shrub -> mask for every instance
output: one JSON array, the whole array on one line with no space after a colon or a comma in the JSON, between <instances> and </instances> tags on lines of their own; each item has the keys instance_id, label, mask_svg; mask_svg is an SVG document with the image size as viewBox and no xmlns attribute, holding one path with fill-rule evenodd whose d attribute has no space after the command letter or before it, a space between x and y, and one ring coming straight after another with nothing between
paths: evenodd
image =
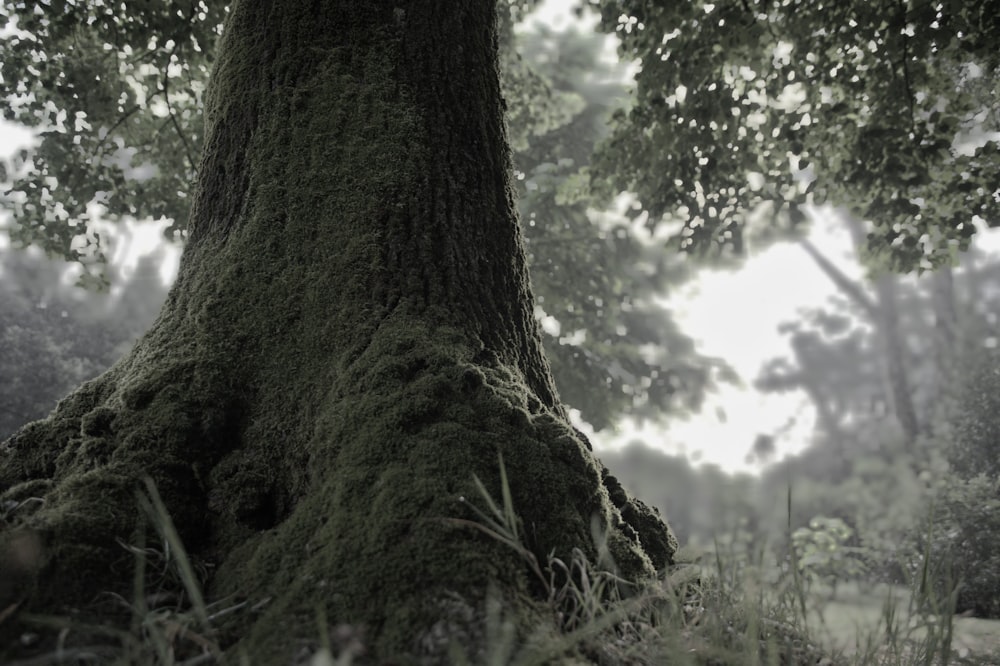
<instances>
[{"instance_id":1,"label":"shrub","mask_svg":"<svg viewBox=\"0 0 1000 666\"><path fill-rule=\"evenodd\" d=\"M916 556L910 563L910 571L921 584L921 589L939 606L957 585L955 612L971 612L980 617L1000 619L1000 478L983 474L967 479L953 478L943 485L933 504L930 525L914 538Z\"/></svg>"},{"instance_id":2,"label":"shrub","mask_svg":"<svg viewBox=\"0 0 1000 666\"><path fill-rule=\"evenodd\" d=\"M861 557L863 548L847 545L854 531L840 518L816 516L810 522L808 527L798 528L792 535L792 543L796 552L798 566L808 583L821 582L828 584L831 588L831 599L836 597L837 583L861 576L865 571L865 565Z\"/></svg>"}]
</instances>

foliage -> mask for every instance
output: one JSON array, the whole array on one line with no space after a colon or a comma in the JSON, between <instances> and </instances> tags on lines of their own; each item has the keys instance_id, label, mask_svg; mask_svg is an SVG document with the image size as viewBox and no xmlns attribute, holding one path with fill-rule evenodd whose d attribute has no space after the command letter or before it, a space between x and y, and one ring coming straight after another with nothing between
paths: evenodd
<instances>
[{"instance_id":1,"label":"foliage","mask_svg":"<svg viewBox=\"0 0 1000 666\"><path fill-rule=\"evenodd\" d=\"M778 218L791 227L804 220L801 205L825 203L850 207L857 216L874 224L867 246L886 265L902 270L943 264L968 245L976 215L990 224L1000 224L1000 153L997 142L996 76L1000 62L995 45L1000 38L1000 5L994 0L975 2L830 2L757 0L718 0L714 2L652 3L642 0L589 0L601 9L602 29L619 36L623 60L639 60L633 108L615 115L614 130L593 170L599 184L611 190L628 189L638 196L649 225L666 224L674 233L673 246L707 252L729 247L741 251L750 222Z\"/></svg>"},{"instance_id":2,"label":"foliage","mask_svg":"<svg viewBox=\"0 0 1000 666\"><path fill-rule=\"evenodd\" d=\"M970 345L963 356L959 384L956 388L958 399L953 408L950 446L947 450L948 458L959 477L966 478L982 473L994 477L1000 476L1000 458L997 447L1000 435L1000 353L990 347L977 349ZM997 340L991 336L986 336L986 340Z\"/></svg>"},{"instance_id":3,"label":"foliage","mask_svg":"<svg viewBox=\"0 0 1000 666\"><path fill-rule=\"evenodd\" d=\"M17 274L18 280L0 279L0 375L5 379L0 385L0 439L4 439L25 422L44 416L55 404L56 400L81 382L94 376L110 361L109 356L113 345L104 330L87 321L79 303L59 284L59 271L40 263L37 257L8 253L3 256L3 274Z\"/></svg>"},{"instance_id":4,"label":"foliage","mask_svg":"<svg viewBox=\"0 0 1000 666\"><path fill-rule=\"evenodd\" d=\"M925 593L939 599L946 598L957 587L955 606L956 612L971 612L980 617L1000 619L1000 479L983 474L968 479L952 478L943 483L934 500L931 529L924 528L910 535L911 552L917 553L909 563L911 574L920 581Z\"/></svg>"},{"instance_id":5,"label":"foliage","mask_svg":"<svg viewBox=\"0 0 1000 666\"><path fill-rule=\"evenodd\" d=\"M664 295L693 276L695 268L680 255L665 253L630 226L626 218L602 212L614 204L610 199L589 195L584 177L595 145L607 134L607 120L614 106L626 95L623 67L601 60L602 36L574 31L554 32L537 23L516 35L504 53L505 84L510 106L519 207L538 311L546 323L546 350L563 400L581 411L585 419L598 430L608 426L622 414L647 419L698 408L713 374L721 381L734 379L725 363L696 353L694 342L678 328L670 312L660 302ZM523 90L524 81L530 81L534 88Z\"/></svg>"},{"instance_id":6,"label":"foliage","mask_svg":"<svg viewBox=\"0 0 1000 666\"><path fill-rule=\"evenodd\" d=\"M88 285L107 284L101 266L106 260L98 233L86 225L98 211L114 219L125 216L174 220L166 232L171 237L180 233L186 222L190 187L198 171L202 126L200 107L214 48L226 10L225 3L201 0L179 8L172 2L128 2L120 12L109 3L52 1L40 3L3 3L0 18L15 23L15 33L0 43L0 59L4 64L3 91L5 119L35 128L41 141L36 149L21 151L5 169L14 182L3 194L4 206L14 213L9 232L16 245L40 245L46 252L81 264L86 269L79 280Z\"/></svg>"},{"instance_id":7,"label":"foliage","mask_svg":"<svg viewBox=\"0 0 1000 666\"><path fill-rule=\"evenodd\" d=\"M74 387L106 370L152 321L165 294L158 275L156 257L145 257L130 276L118 275L119 288L113 294L84 292L64 282L65 264L45 260L35 254L8 249L0 253L0 265L4 276L16 275L18 279L0 279L0 375L6 379L0 385L0 440L4 439L25 423L45 416L64 395Z\"/></svg>"},{"instance_id":8,"label":"foliage","mask_svg":"<svg viewBox=\"0 0 1000 666\"><path fill-rule=\"evenodd\" d=\"M959 369L953 390L956 398L951 404L948 414L947 440L943 442L942 449L950 464L951 472L939 476L934 503L935 521L942 526L927 535L919 532L911 537L932 561L946 559L950 565L947 570L936 568L930 572L935 591L939 596L958 583L957 606L959 611L971 611L983 617L1000 618L1000 481L1000 464L997 459L997 421L998 353L990 347L976 349L969 344L960 355ZM923 559L918 559L910 568L924 565Z\"/></svg>"},{"instance_id":9,"label":"foliage","mask_svg":"<svg viewBox=\"0 0 1000 666\"><path fill-rule=\"evenodd\" d=\"M800 570L809 581L821 581L830 585L832 589L831 599L836 595L837 584L842 581L860 577L865 571L864 562L856 556L864 551L860 547L847 545L854 531L842 519L823 516L817 516L810 520L808 527L801 527L792 532L792 545L796 552L796 561Z\"/></svg>"}]
</instances>

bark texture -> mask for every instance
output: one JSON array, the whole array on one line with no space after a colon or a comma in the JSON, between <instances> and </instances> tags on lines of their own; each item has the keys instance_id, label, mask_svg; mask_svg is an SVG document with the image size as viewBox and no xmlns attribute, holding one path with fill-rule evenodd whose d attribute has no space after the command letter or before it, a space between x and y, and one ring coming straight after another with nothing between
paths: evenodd
<instances>
[{"instance_id":1,"label":"bark texture","mask_svg":"<svg viewBox=\"0 0 1000 666\"><path fill-rule=\"evenodd\" d=\"M440 662L453 640L475 648L482 638L482 604L490 580L518 610L520 627L533 623L532 588L523 562L507 546L442 519L472 517L473 473L499 498L498 454L502 452L526 541L539 559L580 548L596 556L590 521L597 517L619 572L630 580L652 575L671 563L676 541L655 512L625 494L566 420L541 349L513 202L496 61L494 0L344 1L244 0L234 3L207 99L207 143L180 275L156 324L118 364L62 401L48 419L28 425L0 447L0 496L5 506L2 564L9 574L0 603L22 600L21 610L63 611L69 605L93 616L101 591L128 592L134 555L120 546L137 538L136 487L144 476L152 476L191 554L208 567L208 595L272 599L246 630L240 645L260 663L284 663L300 642L315 641L317 607L331 620L365 626L370 658L380 663ZM0 626L4 640L19 626L15 619Z\"/></svg>"}]
</instances>

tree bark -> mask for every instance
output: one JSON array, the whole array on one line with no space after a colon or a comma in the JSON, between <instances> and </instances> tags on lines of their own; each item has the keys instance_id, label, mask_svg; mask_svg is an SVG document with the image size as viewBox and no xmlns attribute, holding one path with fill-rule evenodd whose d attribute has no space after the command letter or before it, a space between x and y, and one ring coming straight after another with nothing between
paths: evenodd
<instances>
[{"instance_id":1,"label":"tree bark","mask_svg":"<svg viewBox=\"0 0 1000 666\"><path fill-rule=\"evenodd\" d=\"M272 599L242 632L241 646L260 663L284 663L301 641L315 641L317 607L331 620L365 626L374 662L414 658L436 664L454 640L475 648L483 639L485 590L492 580L511 604L519 628L538 623L525 563L510 547L448 519L475 519L474 474L499 498L498 454L502 453L525 542L542 563L552 551L567 558L574 547L596 557L591 527L596 516L620 575L635 581L671 564L676 541L655 512L627 495L594 457L587 442L567 421L542 354L509 179L510 165L497 72L495 1L244 0L233 5L206 101L206 142L180 274L155 325L119 363L63 400L49 418L26 426L0 447L0 498L6 508L4 562L13 583L5 592L25 610L60 612L71 605L105 621L93 599L106 590L127 596L133 555L118 544L136 539L136 487L146 475L154 480L190 554L213 572L204 583L210 595ZM23 556L26 534L39 544L40 555L26 563ZM5 639L20 625L10 621L0 626Z\"/></svg>"}]
</instances>

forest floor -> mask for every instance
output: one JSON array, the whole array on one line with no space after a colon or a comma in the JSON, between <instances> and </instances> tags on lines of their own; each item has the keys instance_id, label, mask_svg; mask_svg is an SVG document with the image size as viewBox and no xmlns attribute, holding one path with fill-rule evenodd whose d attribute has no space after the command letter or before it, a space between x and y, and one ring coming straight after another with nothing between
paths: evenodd
<instances>
[{"instance_id":1,"label":"forest floor","mask_svg":"<svg viewBox=\"0 0 1000 666\"><path fill-rule=\"evenodd\" d=\"M812 596L817 602L809 617L809 628L819 640L846 655L851 655L863 649L869 638L877 645L886 638L887 618L892 617L886 610L891 603L894 613L894 621L899 637L921 640L928 630L926 617L919 617L910 611L910 592L906 587L881 584L860 586L855 582L839 585L835 598L831 600L824 594ZM952 651L960 657L981 657L985 655L1000 655L1000 620L955 616L953 620Z\"/></svg>"}]
</instances>

